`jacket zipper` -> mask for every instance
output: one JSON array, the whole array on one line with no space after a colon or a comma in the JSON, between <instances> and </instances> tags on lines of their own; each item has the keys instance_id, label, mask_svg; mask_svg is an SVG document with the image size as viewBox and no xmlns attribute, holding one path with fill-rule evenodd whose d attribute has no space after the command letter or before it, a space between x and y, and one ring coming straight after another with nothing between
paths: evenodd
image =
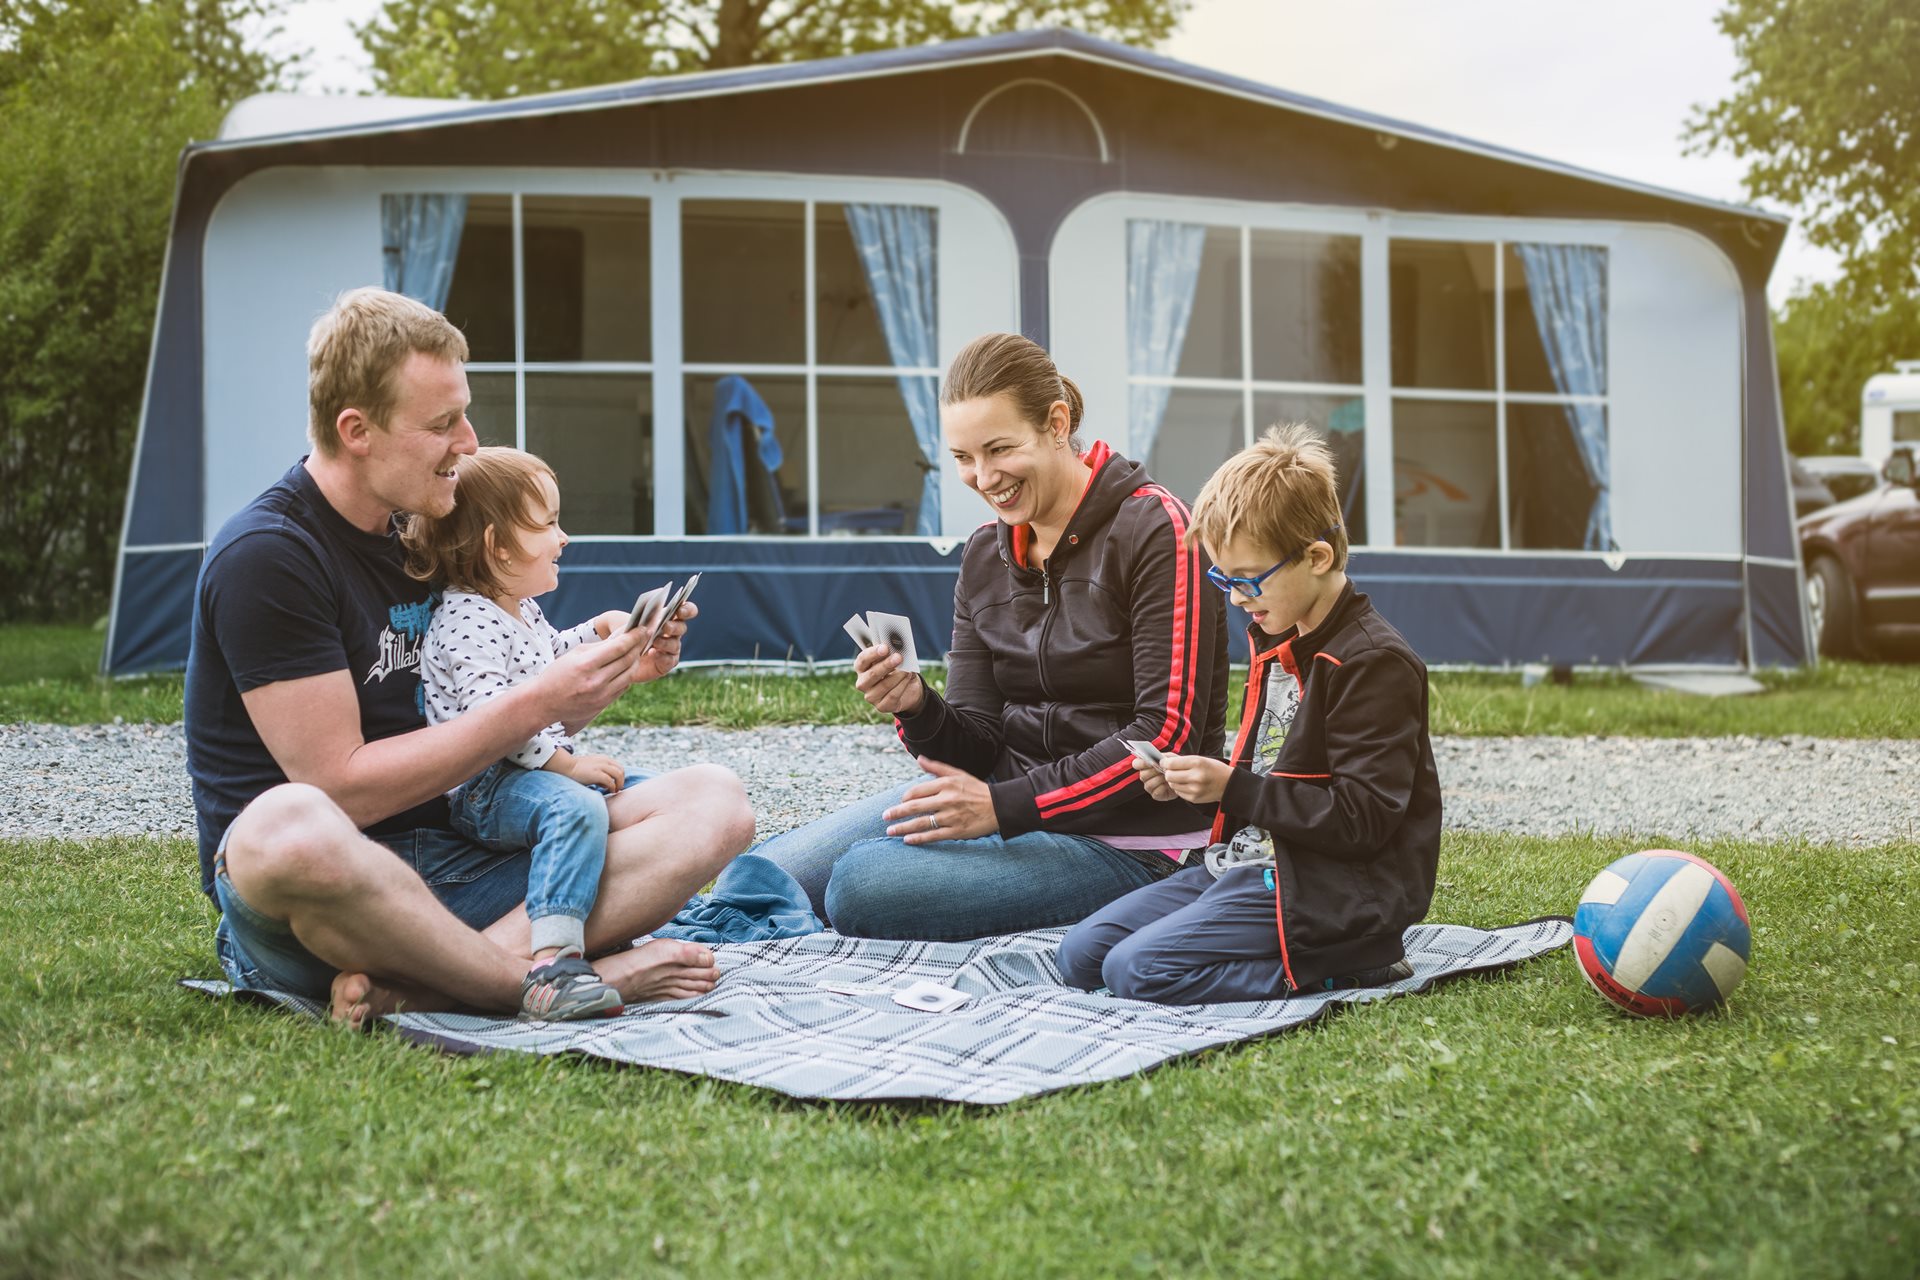
<instances>
[{"instance_id":1,"label":"jacket zipper","mask_svg":"<svg viewBox=\"0 0 1920 1280\"><path fill-rule=\"evenodd\" d=\"M1050 698L1052 692L1046 676L1046 657L1048 650L1048 636L1053 616L1051 608L1050 579L1050 559L1042 562L1043 605L1044 613L1038 648L1035 659L1038 682L1042 692Z\"/></svg>"},{"instance_id":2,"label":"jacket zipper","mask_svg":"<svg viewBox=\"0 0 1920 1280\"><path fill-rule=\"evenodd\" d=\"M1242 732L1238 735L1231 761L1237 767L1243 747L1257 736L1258 717L1264 713L1266 697L1265 663L1256 657L1249 670L1249 692L1253 691L1255 679L1259 680L1257 698L1248 698L1248 703L1258 703L1251 717L1243 713ZM1290 951L1286 937L1284 896L1280 886L1279 853L1276 840L1275 863L1272 869L1276 928L1280 949L1283 971L1289 988L1298 991L1291 968ZM1220 818L1224 834L1225 811L1223 807ZM1305 695L1303 684L1301 694L1303 702ZM1249 731L1249 725L1254 726L1254 732Z\"/></svg>"}]
</instances>

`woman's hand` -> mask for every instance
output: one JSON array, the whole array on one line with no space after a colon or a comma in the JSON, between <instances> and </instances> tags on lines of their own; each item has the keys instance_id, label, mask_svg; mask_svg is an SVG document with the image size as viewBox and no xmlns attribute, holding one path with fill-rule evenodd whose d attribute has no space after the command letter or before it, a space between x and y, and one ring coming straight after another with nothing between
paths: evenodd
<instances>
[{"instance_id":1,"label":"woman's hand","mask_svg":"<svg viewBox=\"0 0 1920 1280\"><path fill-rule=\"evenodd\" d=\"M988 785L965 771L922 756L917 763L933 777L910 788L903 796L901 803L883 812L888 835L898 837L910 845L976 838L997 832L998 826Z\"/></svg>"},{"instance_id":2,"label":"woman's hand","mask_svg":"<svg viewBox=\"0 0 1920 1280\"><path fill-rule=\"evenodd\" d=\"M1162 773L1166 784L1174 795L1195 804L1216 804L1222 799L1233 768L1224 762L1207 756L1162 754Z\"/></svg>"},{"instance_id":3,"label":"woman's hand","mask_svg":"<svg viewBox=\"0 0 1920 1280\"><path fill-rule=\"evenodd\" d=\"M1175 798L1175 794L1161 769L1139 758L1135 758L1132 762L1135 771L1140 774L1143 787L1149 796L1157 801L1169 801Z\"/></svg>"},{"instance_id":4,"label":"woman's hand","mask_svg":"<svg viewBox=\"0 0 1920 1280\"><path fill-rule=\"evenodd\" d=\"M875 645L862 650L855 658L856 688L876 710L893 715L910 715L918 711L924 703L925 687L918 673L898 671L903 658L883 645Z\"/></svg>"}]
</instances>

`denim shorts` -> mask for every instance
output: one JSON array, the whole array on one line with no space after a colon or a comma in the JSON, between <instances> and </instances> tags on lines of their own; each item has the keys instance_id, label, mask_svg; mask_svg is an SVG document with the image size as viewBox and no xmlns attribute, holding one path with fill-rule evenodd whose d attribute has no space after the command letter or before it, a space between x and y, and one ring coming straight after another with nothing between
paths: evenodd
<instances>
[{"instance_id":1,"label":"denim shorts","mask_svg":"<svg viewBox=\"0 0 1920 1280\"><path fill-rule=\"evenodd\" d=\"M424 828L370 837L410 866L445 907L470 928L483 929L525 901L530 860L527 851L500 851L482 847L447 829ZM224 866L225 835L215 860L215 894L222 914L216 937L216 951L230 983L238 989L279 991L318 1000L327 1000L337 970L309 951L287 923L260 914L237 893Z\"/></svg>"}]
</instances>

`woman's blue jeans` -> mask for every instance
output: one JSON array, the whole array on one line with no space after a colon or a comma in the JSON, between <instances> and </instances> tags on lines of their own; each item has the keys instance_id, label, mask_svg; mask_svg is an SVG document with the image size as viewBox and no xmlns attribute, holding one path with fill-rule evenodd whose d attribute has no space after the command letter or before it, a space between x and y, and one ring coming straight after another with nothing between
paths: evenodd
<instances>
[{"instance_id":1,"label":"woman's blue jeans","mask_svg":"<svg viewBox=\"0 0 1920 1280\"><path fill-rule=\"evenodd\" d=\"M453 798L451 816L455 829L475 842L494 849L531 851L525 904L532 924L532 947L535 952L551 948L584 948L584 922L596 901L606 857L610 821L603 793L562 775L500 761L460 788Z\"/></svg>"},{"instance_id":2,"label":"woman's blue jeans","mask_svg":"<svg viewBox=\"0 0 1920 1280\"><path fill-rule=\"evenodd\" d=\"M900 802L910 783L889 788L806 825L766 841L753 850L782 867L804 886L815 912L845 936L948 941L1072 924L1136 888L1156 881L1177 868L1159 852L1124 852L1090 836L1040 831L1004 838L999 835L913 846L886 834L882 812Z\"/></svg>"}]
</instances>

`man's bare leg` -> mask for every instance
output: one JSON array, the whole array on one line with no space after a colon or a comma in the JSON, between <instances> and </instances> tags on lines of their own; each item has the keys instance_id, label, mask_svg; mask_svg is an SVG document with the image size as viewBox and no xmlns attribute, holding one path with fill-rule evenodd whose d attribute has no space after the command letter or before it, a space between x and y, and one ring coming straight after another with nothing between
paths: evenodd
<instances>
[{"instance_id":1,"label":"man's bare leg","mask_svg":"<svg viewBox=\"0 0 1920 1280\"><path fill-rule=\"evenodd\" d=\"M413 1008L449 1000L479 1008L517 1009L527 962L464 925L439 902L416 874L385 848L361 835L344 812L317 788L288 783L262 794L235 819L226 847L226 870L239 896L263 915L287 922L304 946L343 974L334 984L335 1015L385 1011L402 998Z\"/></svg>"},{"instance_id":2,"label":"man's bare leg","mask_svg":"<svg viewBox=\"0 0 1920 1280\"><path fill-rule=\"evenodd\" d=\"M588 954L620 945L665 923L734 857L751 845L754 829L752 811L740 780L723 766L697 765L647 780L608 798L611 833L599 894L585 925ZM631 1002L684 998L704 992L718 979L710 951L703 947L664 939L594 962L602 977ZM484 930L485 937L517 956L530 955L530 925L523 905Z\"/></svg>"}]
</instances>

